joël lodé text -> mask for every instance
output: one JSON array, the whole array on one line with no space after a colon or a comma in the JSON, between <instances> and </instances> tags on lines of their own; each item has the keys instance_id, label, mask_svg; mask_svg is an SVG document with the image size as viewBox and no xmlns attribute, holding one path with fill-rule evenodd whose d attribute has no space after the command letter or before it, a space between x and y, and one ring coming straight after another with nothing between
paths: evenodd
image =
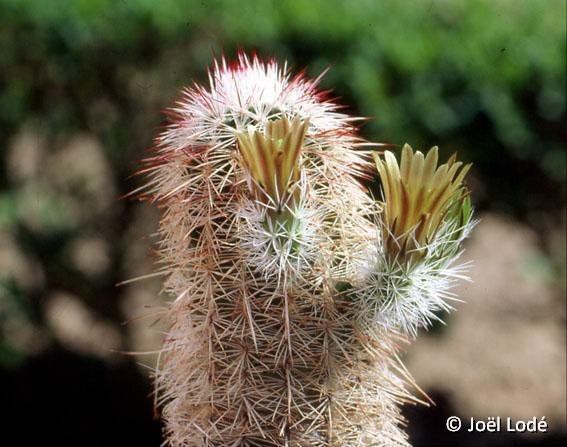
<instances>
[{"instance_id":1,"label":"jo\u00ebl lod\u00e9 text","mask_svg":"<svg viewBox=\"0 0 567 447\"><path fill-rule=\"evenodd\" d=\"M515 420L510 417L503 418L499 416L497 417L489 417L485 420L477 420L472 417L469 419L468 427L466 428L468 432L499 432L503 431L507 432L530 433L545 433L548 429L548 423L544 415L540 418L534 416L527 420Z\"/></svg>"}]
</instances>

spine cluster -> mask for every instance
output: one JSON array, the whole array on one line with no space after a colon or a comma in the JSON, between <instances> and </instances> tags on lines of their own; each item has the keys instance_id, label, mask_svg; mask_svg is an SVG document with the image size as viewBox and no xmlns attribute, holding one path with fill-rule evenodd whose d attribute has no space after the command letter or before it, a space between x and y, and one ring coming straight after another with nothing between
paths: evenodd
<instances>
[{"instance_id":1,"label":"spine cluster","mask_svg":"<svg viewBox=\"0 0 567 447\"><path fill-rule=\"evenodd\" d=\"M409 445L401 428L400 404L416 400L410 393L411 378L398 359L398 346L437 316L437 310L449 310L450 286L464 272L453 265L471 225L471 210L462 181L467 169L453 159L438 168L436 148L425 156L405 146L399 167L393 154L376 155L372 164L372 147L356 135L355 119L344 114L317 89L317 80L309 80L300 75L293 78L273 61L265 62L241 54L235 63L218 62L211 71L209 88L198 86L188 89L174 109L172 123L157 139L158 154L145 162L146 194L162 208L158 248L166 292L173 298L165 312L168 327L155 376L156 391L165 422L167 442L173 446L283 446L296 447ZM384 193L382 202L370 198L359 178L380 174Z\"/></svg>"}]
</instances>

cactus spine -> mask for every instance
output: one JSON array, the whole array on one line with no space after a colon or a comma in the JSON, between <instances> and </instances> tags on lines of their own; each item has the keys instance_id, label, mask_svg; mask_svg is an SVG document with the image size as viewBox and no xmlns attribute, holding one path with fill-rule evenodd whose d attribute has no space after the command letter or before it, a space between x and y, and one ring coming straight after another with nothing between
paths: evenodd
<instances>
[{"instance_id":1,"label":"cactus spine","mask_svg":"<svg viewBox=\"0 0 567 447\"><path fill-rule=\"evenodd\" d=\"M418 400L410 395L411 378L398 359L398 344L414 336L418 327L427 325L439 310L449 310L450 287L463 270L453 265L471 225L471 210L462 181L467 169L453 159L438 168L436 148L425 156L404 146L400 167L393 154L374 155L376 166L371 162L371 146L356 135L355 119L339 112L338 107L317 90L318 79L291 78L286 68L241 54L235 63L217 62L210 73L210 89L198 86L188 89L172 111L174 120L157 139L157 155L146 161L147 193L162 209L158 247L167 293L173 298L165 311L168 327L155 376L158 403L163 409L167 442L173 446L408 446L407 437L400 428L400 404ZM382 203L371 199L357 178L372 175L379 172L385 192Z\"/></svg>"}]
</instances>

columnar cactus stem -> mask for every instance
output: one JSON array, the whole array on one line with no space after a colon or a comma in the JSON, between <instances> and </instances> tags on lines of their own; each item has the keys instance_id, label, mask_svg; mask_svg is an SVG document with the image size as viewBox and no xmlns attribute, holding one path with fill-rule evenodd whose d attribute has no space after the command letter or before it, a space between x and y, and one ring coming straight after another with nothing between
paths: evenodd
<instances>
[{"instance_id":1,"label":"columnar cactus stem","mask_svg":"<svg viewBox=\"0 0 567 447\"><path fill-rule=\"evenodd\" d=\"M316 90L316 83L299 76L292 78L273 61L265 63L241 54L236 63L217 62L210 76L210 89L193 86L173 110L174 120L157 140L158 155L146 161L147 195L163 209L158 244L167 293L174 298L165 311L168 328L155 378L158 403L163 409L167 442L173 446L408 446L407 437L400 428L400 404L418 401L408 392L413 381L398 359L398 346L448 306L449 288L462 271L452 265L471 226L471 209L462 182L467 170L453 159L438 168L436 148L425 156L405 146L400 168L392 153L374 157L384 187L384 204L371 199L357 178L373 175L369 145L356 135L355 119L338 112L338 107Z\"/></svg>"}]
</instances>

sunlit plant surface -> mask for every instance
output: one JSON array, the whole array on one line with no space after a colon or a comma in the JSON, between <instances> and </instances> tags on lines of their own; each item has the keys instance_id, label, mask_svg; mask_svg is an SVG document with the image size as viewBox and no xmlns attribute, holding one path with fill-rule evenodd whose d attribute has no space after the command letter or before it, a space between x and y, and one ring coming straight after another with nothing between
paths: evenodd
<instances>
[{"instance_id":1,"label":"sunlit plant surface","mask_svg":"<svg viewBox=\"0 0 567 447\"><path fill-rule=\"evenodd\" d=\"M162 209L158 245L166 292L173 297L165 313L168 327L155 376L157 398L165 420L167 441L174 446L353 446L409 445L401 426L400 404L420 400L412 395L413 381L398 358L399 344L416 336L418 328L428 326L443 311L451 310L451 286L464 275L464 267L457 264L463 242L472 227L472 209L463 181L468 169L453 157L440 166L436 147L424 154L404 145L399 164L395 154L357 136L357 118L346 115L317 88L318 79L310 80L301 75L292 77L286 67L241 54L235 62L218 61L210 72L210 86L187 89L173 109L171 125L157 138L157 156L147 160L143 173L149 178L143 193ZM360 180L379 174L384 197L374 200Z\"/></svg>"}]
</instances>

